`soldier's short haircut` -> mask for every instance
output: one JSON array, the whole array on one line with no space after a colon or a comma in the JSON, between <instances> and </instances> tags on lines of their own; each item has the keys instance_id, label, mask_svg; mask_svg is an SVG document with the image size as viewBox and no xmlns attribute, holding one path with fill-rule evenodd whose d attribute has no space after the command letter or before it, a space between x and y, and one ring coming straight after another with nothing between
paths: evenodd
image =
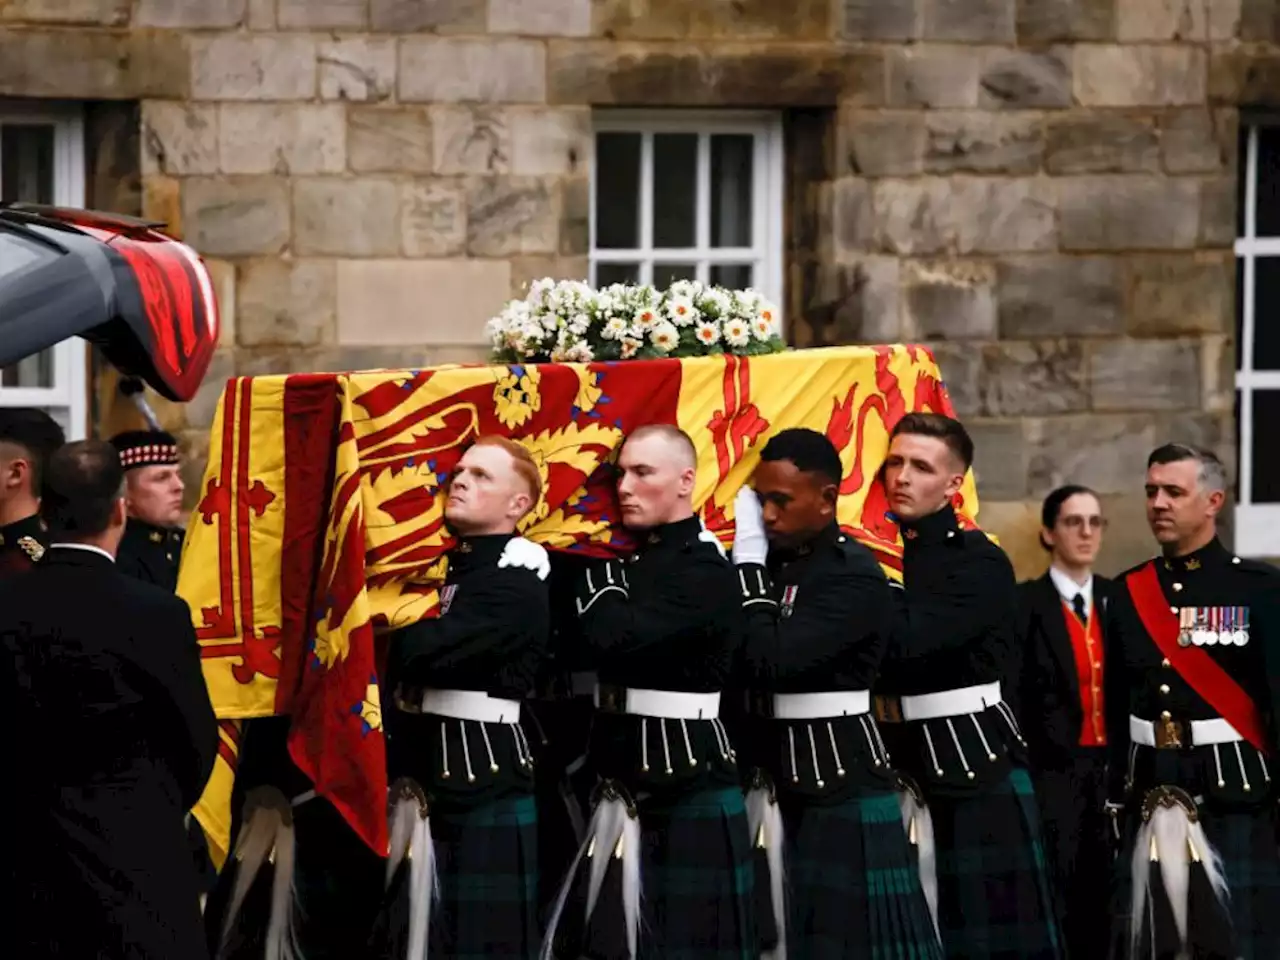
<instances>
[{"instance_id":1,"label":"soldier's short haircut","mask_svg":"<svg viewBox=\"0 0 1280 960\"><path fill-rule=\"evenodd\" d=\"M1198 466L1198 480L1201 487L1208 492L1226 491L1228 482L1226 469L1221 459L1209 449L1188 444L1176 443L1167 443L1153 450L1148 458L1147 467L1194 460Z\"/></svg>"},{"instance_id":2,"label":"soldier's short haircut","mask_svg":"<svg viewBox=\"0 0 1280 960\"><path fill-rule=\"evenodd\" d=\"M41 491L40 513L53 537L68 536L74 538L87 538L103 533L109 527L113 511L123 492L124 474L118 453L111 444L100 440L85 440L66 444L51 455L46 465Z\"/></svg>"},{"instance_id":3,"label":"soldier's short haircut","mask_svg":"<svg viewBox=\"0 0 1280 960\"><path fill-rule=\"evenodd\" d=\"M826 482L839 486L843 477L843 469L839 454L832 442L823 434L809 428L788 428L771 437L760 453L762 462L789 461L800 471L819 475Z\"/></svg>"},{"instance_id":4,"label":"soldier's short haircut","mask_svg":"<svg viewBox=\"0 0 1280 960\"><path fill-rule=\"evenodd\" d=\"M45 465L52 454L66 442L64 432L55 420L42 410L28 407L0 408L0 443L18 447L31 464L33 494L39 491Z\"/></svg>"},{"instance_id":5,"label":"soldier's short haircut","mask_svg":"<svg viewBox=\"0 0 1280 960\"><path fill-rule=\"evenodd\" d=\"M930 437L943 441L961 462L966 470L971 467L974 455L974 444L966 429L958 420L941 414L921 412L915 412L904 415L893 428L890 439L903 435L916 435Z\"/></svg>"},{"instance_id":6,"label":"soldier's short haircut","mask_svg":"<svg viewBox=\"0 0 1280 960\"><path fill-rule=\"evenodd\" d=\"M623 443L649 436L660 436L679 449L681 456L688 468L697 468L697 453L695 445L689 435L677 426L672 424L656 423L640 426L631 432Z\"/></svg>"},{"instance_id":7,"label":"soldier's short haircut","mask_svg":"<svg viewBox=\"0 0 1280 960\"><path fill-rule=\"evenodd\" d=\"M537 505L541 496L541 478L538 466L532 455L524 445L507 437L495 434L479 436L471 445L476 446L490 446L497 447L507 452L513 462L513 469L525 484L532 499L531 507Z\"/></svg>"}]
</instances>

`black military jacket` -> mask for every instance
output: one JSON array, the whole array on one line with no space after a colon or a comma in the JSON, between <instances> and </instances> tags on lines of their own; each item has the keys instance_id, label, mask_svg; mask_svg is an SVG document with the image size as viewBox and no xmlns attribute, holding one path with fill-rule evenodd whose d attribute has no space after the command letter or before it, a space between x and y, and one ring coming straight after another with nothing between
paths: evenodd
<instances>
[{"instance_id":1,"label":"black military jacket","mask_svg":"<svg viewBox=\"0 0 1280 960\"><path fill-rule=\"evenodd\" d=\"M176 592L181 555L185 536L183 529L157 526L135 518L129 518L117 555L117 567L126 574L161 587L171 592Z\"/></svg>"},{"instance_id":2,"label":"black military jacket","mask_svg":"<svg viewBox=\"0 0 1280 960\"><path fill-rule=\"evenodd\" d=\"M904 589L894 591L895 605L893 640L883 666L878 690L897 695L916 695L1005 680L1006 670L1015 641L1018 604L1016 580L1008 556L981 531L962 531L950 506L915 523L903 523L904 552L903 563Z\"/></svg>"},{"instance_id":3,"label":"black military jacket","mask_svg":"<svg viewBox=\"0 0 1280 960\"><path fill-rule=\"evenodd\" d=\"M0 527L0 578L24 572L40 561L49 545L47 531L38 516L34 515Z\"/></svg>"},{"instance_id":4,"label":"black military jacket","mask_svg":"<svg viewBox=\"0 0 1280 960\"><path fill-rule=\"evenodd\" d=\"M399 630L390 643L388 674L397 683L408 686L485 691L498 698L520 699L533 694L546 649L550 623L547 573L511 560L516 540L526 556L539 555L547 563L543 548L509 534L466 537L449 553L448 573L441 594L441 615Z\"/></svg>"},{"instance_id":5,"label":"black military jacket","mask_svg":"<svg viewBox=\"0 0 1280 960\"><path fill-rule=\"evenodd\" d=\"M576 658L583 667L597 671L603 694L593 727L590 751L599 774L648 790L693 789L702 781L736 782L737 772L721 735L710 723L650 720L617 712L610 688L633 688L690 692L723 691L741 643L741 599L735 569L712 534L704 530L697 516L651 529L628 562L604 561L590 567L579 588L583 648Z\"/></svg>"},{"instance_id":6,"label":"black military jacket","mask_svg":"<svg viewBox=\"0 0 1280 960\"><path fill-rule=\"evenodd\" d=\"M1153 563L1163 596L1171 609L1186 609L1191 620L1199 613L1202 624L1243 629L1246 642L1196 644L1234 680L1261 712L1267 744L1273 758L1279 739L1275 706L1280 703L1280 571L1268 564L1236 557L1216 539L1201 549L1182 557L1153 559L1121 574L1115 588L1116 631L1105 679L1108 745L1112 753L1113 797L1121 775L1146 787L1156 771L1141 768L1154 751L1143 751L1136 770L1130 762L1128 721L1131 714L1160 726L1166 719L1177 724L1221 716L1174 668L1146 630L1130 595L1130 580ZM1229 794L1261 795L1272 774L1248 747L1238 760L1233 746L1220 747L1212 771L1200 769L1210 762L1212 750L1155 751L1161 760L1180 756L1187 761L1178 772L1164 762L1158 774L1160 780L1194 778L1197 782L1184 784L1215 795L1221 789ZM1191 753L1201 755L1192 763Z\"/></svg>"},{"instance_id":7,"label":"black military jacket","mask_svg":"<svg viewBox=\"0 0 1280 960\"><path fill-rule=\"evenodd\" d=\"M892 620L892 599L887 578L869 550L846 535L833 523L811 542L794 551L770 550L767 567L749 563L738 567L747 632L745 656L753 689L775 693L869 690L888 646Z\"/></svg>"}]
</instances>

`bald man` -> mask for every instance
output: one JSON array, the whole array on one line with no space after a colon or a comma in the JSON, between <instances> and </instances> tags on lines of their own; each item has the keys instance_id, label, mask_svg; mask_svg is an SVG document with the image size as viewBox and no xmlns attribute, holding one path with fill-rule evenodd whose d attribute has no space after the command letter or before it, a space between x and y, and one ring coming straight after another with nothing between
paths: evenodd
<instances>
[{"instance_id":1,"label":"bald man","mask_svg":"<svg viewBox=\"0 0 1280 960\"><path fill-rule=\"evenodd\" d=\"M751 910L754 876L744 804L734 754L719 718L720 698L741 636L737 573L714 536L705 531L692 506L697 456L689 437L673 426L655 425L636 430L624 444L617 460L617 492L622 524L639 536L639 549L625 561L600 561L587 568L576 596L583 646L581 661L597 671L596 709L588 754L601 779L585 844L562 892L562 905L546 934L557 958L592 956L647 958L698 956L726 960L759 956ZM588 890L599 888L588 910Z\"/></svg>"}]
</instances>

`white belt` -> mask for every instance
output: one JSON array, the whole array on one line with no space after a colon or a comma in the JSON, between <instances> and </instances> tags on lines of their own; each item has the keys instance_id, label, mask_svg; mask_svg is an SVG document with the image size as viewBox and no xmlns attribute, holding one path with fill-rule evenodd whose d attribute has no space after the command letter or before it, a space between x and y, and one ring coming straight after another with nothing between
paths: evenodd
<instances>
[{"instance_id":1,"label":"white belt","mask_svg":"<svg viewBox=\"0 0 1280 960\"><path fill-rule=\"evenodd\" d=\"M718 719L721 692L700 693L614 687L605 687L605 696L610 697L620 693L623 702L605 702L602 709L636 715L666 719L705 720ZM601 697L601 688L598 684L594 692L594 701L597 708L602 708Z\"/></svg>"},{"instance_id":2,"label":"white belt","mask_svg":"<svg viewBox=\"0 0 1280 960\"><path fill-rule=\"evenodd\" d=\"M1190 742L1187 746L1201 746L1230 743L1243 741L1243 736L1223 717L1205 720L1193 720L1183 726L1190 728ZM1136 744L1153 748L1157 747L1156 724L1131 715L1129 719L1130 740Z\"/></svg>"},{"instance_id":3,"label":"white belt","mask_svg":"<svg viewBox=\"0 0 1280 960\"><path fill-rule=\"evenodd\" d=\"M871 708L871 696L868 690L785 694L777 694L772 697L772 718L779 720L811 720L868 714Z\"/></svg>"},{"instance_id":4,"label":"white belt","mask_svg":"<svg viewBox=\"0 0 1280 960\"><path fill-rule=\"evenodd\" d=\"M901 712L904 721L925 720L979 713L1000 703L1002 699L999 682L989 683L927 694L901 697Z\"/></svg>"},{"instance_id":5,"label":"white belt","mask_svg":"<svg viewBox=\"0 0 1280 960\"><path fill-rule=\"evenodd\" d=\"M455 719L486 723L504 723L513 724L520 721L521 701L497 698L480 691L427 689L422 693L421 712Z\"/></svg>"},{"instance_id":6,"label":"white belt","mask_svg":"<svg viewBox=\"0 0 1280 960\"><path fill-rule=\"evenodd\" d=\"M593 671L573 672L570 676L570 689L573 696L593 696L598 680L597 674Z\"/></svg>"}]
</instances>

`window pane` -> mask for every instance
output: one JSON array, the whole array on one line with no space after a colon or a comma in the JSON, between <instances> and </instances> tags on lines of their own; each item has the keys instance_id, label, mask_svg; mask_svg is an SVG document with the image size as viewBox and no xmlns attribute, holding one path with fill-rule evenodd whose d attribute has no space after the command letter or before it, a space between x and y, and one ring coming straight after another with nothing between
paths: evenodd
<instances>
[{"instance_id":1,"label":"window pane","mask_svg":"<svg viewBox=\"0 0 1280 960\"><path fill-rule=\"evenodd\" d=\"M659 264L655 263L653 267L653 286L660 290L679 280L696 280L696 264Z\"/></svg>"},{"instance_id":2,"label":"window pane","mask_svg":"<svg viewBox=\"0 0 1280 960\"><path fill-rule=\"evenodd\" d=\"M1235 369L1238 371L1244 368L1242 349L1243 339L1244 295L1244 280L1245 262L1244 258L1236 258L1235 335Z\"/></svg>"},{"instance_id":3,"label":"window pane","mask_svg":"<svg viewBox=\"0 0 1280 960\"><path fill-rule=\"evenodd\" d=\"M1253 410L1252 419L1253 426L1252 447L1252 503L1280 503L1280 445L1274 440L1274 425L1280 421L1280 390L1255 390L1252 395Z\"/></svg>"},{"instance_id":4,"label":"window pane","mask_svg":"<svg viewBox=\"0 0 1280 960\"><path fill-rule=\"evenodd\" d=\"M637 133L599 133L596 137L595 199L596 203L595 246L602 249L635 249L640 244L639 225L640 167L641 135Z\"/></svg>"},{"instance_id":5,"label":"window pane","mask_svg":"<svg viewBox=\"0 0 1280 960\"><path fill-rule=\"evenodd\" d=\"M752 211L754 138L750 135L716 135L711 137L711 247L748 247L752 245Z\"/></svg>"},{"instance_id":6,"label":"window pane","mask_svg":"<svg viewBox=\"0 0 1280 960\"><path fill-rule=\"evenodd\" d=\"M48 124L32 125L5 124L0 130L0 200L52 203L54 187L53 179L54 127Z\"/></svg>"},{"instance_id":7,"label":"window pane","mask_svg":"<svg viewBox=\"0 0 1280 960\"><path fill-rule=\"evenodd\" d=\"M0 369L0 387L41 388L50 388L54 386L53 369L53 353L51 349L22 359L14 364Z\"/></svg>"},{"instance_id":8,"label":"window pane","mask_svg":"<svg viewBox=\"0 0 1280 960\"><path fill-rule=\"evenodd\" d=\"M640 265L636 263L596 263L595 268L595 285L598 289L615 283L628 284L637 284L639 280L639 271Z\"/></svg>"},{"instance_id":9,"label":"window pane","mask_svg":"<svg viewBox=\"0 0 1280 960\"><path fill-rule=\"evenodd\" d=\"M12 233L0 232L0 277L22 270L41 260L55 259L57 254L48 248Z\"/></svg>"},{"instance_id":10,"label":"window pane","mask_svg":"<svg viewBox=\"0 0 1280 960\"><path fill-rule=\"evenodd\" d=\"M1280 370L1280 257L1257 257L1254 266L1254 335L1253 368L1257 370Z\"/></svg>"},{"instance_id":11,"label":"window pane","mask_svg":"<svg viewBox=\"0 0 1280 960\"><path fill-rule=\"evenodd\" d=\"M1259 237L1280 237L1280 126L1258 126L1258 137L1256 221L1256 232Z\"/></svg>"},{"instance_id":12,"label":"window pane","mask_svg":"<svg viewBox=\"0 0 1280 960\"><path fill-rule=\"evenodd\" d=\"M731 289L744 289L754 286L753 278L753 267L748 264L733 265L725 264L715 264L710 267L710 282L714 285L722 286Z\"/></svg>"},{"instance_id":13,"label":"window pane","mask_svg":"<svg viewBox=\"0 0 1280 960\"><path fill-rule=\"evenodd\" d=\"M698 136L694 134L655 134L653 138L653 244L655 248L690 248L696 245L697 201L697 164Z\"/></svg>"}]
</instances>

